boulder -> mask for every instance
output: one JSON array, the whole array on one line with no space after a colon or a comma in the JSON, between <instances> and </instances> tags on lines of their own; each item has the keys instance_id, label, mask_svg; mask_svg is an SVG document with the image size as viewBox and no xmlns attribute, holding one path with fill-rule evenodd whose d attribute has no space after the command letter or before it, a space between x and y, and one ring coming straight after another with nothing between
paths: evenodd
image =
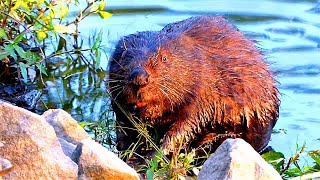
<instances>
[{"instance_id":1,"label":"boulder","mask_svg":"<svg viewBox=\"0 0 320 180\"><path fill-rule=\"evenodd\" d=\"M106 148L92 140L84 139L77 147L72 159L78 164L79 168L79 179L96 179L117 180L121 179L130 180L138 180L139 177L135 170L130 167L124 162L117 157L113 152L107 150Z\"/></svg>"},{"instance_id":2,"label":"boulder","mask_svg":"<svg viewBox=\"0 0 320 180\"><path fill-rule=\"evenodd\" d=\"M4 157L10 161L14 167L14 171L4 176L3 179L77 179L78 169L77 165L68 157L63 153L62 149L54 130L43 117L23 109L2 101L0 101L0 142L4 143L0 148L0 157Z\"/></svg>"},{"instance_id":3,"label":"boulder","mask_svg":"<svg viewBox=\"0 0 320 180\"><path fill-rule=\"evenodd\" d=\"M43 113L43 115L42 115L49 123L54 129L58 137L58 138L63 139L72 144L76 145L83 139L90 139L90 137L81 126L79 126L78 122L71 117L68 113L61 109L50 109Z\"/></svg>"},{"instance_id":4,"label":"boulder","mask_svg":"<svg viewBox=\"0 0 320 180\"><path fill-rule=\"evenodd\" d=\"M0 178L7 179L100 179L129 179L139 180L138 174L112 152L101 145L93 141L90 137L69 114L62 110L48 110L41 116L4 102L0 101ZM2 159L4 157L9 160ZM74 160L73 162L70 157Z\"/></svg>"},{"instance_id":5,"label":"boulder","mask_svg":"<svg viewBox=\"0 0 320 180\"><path fill-rule=\"evenodd\" d=\"M197 180L237 180L242 179L249 180L253 180L257 179L262 180L281 180L282 178L274 168L270 165L246 142L242 139L228 139L223 142L218 148L215 153L210 156L206 161L200 171Z\"/></svg>"}]
</instances>

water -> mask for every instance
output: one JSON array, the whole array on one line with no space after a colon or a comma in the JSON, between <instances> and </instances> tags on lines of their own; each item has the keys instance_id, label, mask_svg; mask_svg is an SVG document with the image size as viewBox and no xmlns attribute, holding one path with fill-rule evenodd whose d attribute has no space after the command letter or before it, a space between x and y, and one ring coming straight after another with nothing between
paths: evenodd
<instances>
[{"instance_id":1,"label":"water","mask_svg":"<svg viewBox=\"0 0 320 180\"><path fill-rule=\"evenodd\" d=\"M203 0L193 1L178 0L174 1L130 1L108 0L108 10L115 15L107 20L102 20L98 17L91 17L82 22L80 29L83 36L87 36L94 30L103 30L104 34L103 42L106 46L107 56L112 52L115 43L120 37L137 31L154 30L159 30L166 24L193 16L211 14L220 14L228 18L242 31L250 38L257 41L267 54L272 70L278 73L277 79L280 83L278 87L281 93L281 99L280 116L275 129L285 129L287 133L274 134L270 143L275 150L283 152L287 156L295 153L296 143L302 145L305 141L308 149L320 149L320 20L320 8L316 1L281 0L277 1L266 0L262 1L240 0L207 1ZM79 121L96 120L102 117L100 113L105 111L109 99L105 96L105 82L88 78L88 72L81 72L70 76L68 83L58 78L54 81L50 79L46 81L50 84L49 93L43 97L44 101L49 103L49 107L58 107L66 109ZM107 57L103 58L102 66L105 70L107 64ZM66 101L63 105L59 104L58 94Z\"/></svg>"}]
</instances>

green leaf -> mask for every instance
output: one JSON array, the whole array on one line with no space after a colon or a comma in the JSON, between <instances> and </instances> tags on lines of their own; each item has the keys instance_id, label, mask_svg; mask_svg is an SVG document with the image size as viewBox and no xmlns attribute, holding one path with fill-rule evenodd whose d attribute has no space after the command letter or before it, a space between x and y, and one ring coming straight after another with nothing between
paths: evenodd
<instances>
[{"instance_id":1,"label":"green leaf","mask_svg":"<svg viewBox=\"0 0 320 180\"><path fill-rule=\"evenodd\" d=\"M19 64L21 72L23 79L24 82L27 83L28 77L27 73L26 64L22 63L24 62L19 62Z\"/></svg>"},{"instance_id":2,"label":"green leaf","mask_svg":"<svg viewBox=\"0 0 320 180\"><path fill-rule=\"evenodd\" d=\"M48 76L44 65L43 63L38 63L37 65L36 63L36 67L40 70L40 73L45 74L47 76Z\"/></svg>"},{"instance_id":3,"label":"green leaf","mask_svg":"<svg viewBox=\"0 0 320 180\"><path fill-rule=\"evenodd\" d=\"M38 31L37 33L37 37L38 41L40 41L44 40L47 36L47 34L43 31Z\"/></svg>"},{"instance_id":4,"label":"green leaf","mask_svg":"<svg viewBox=\"0 0 320 180\"><path fill-rule=\"evenodd\" d=\"M21 46L15 45L13 46L16 51L20 57L25 58L26 58L26 52L22 49L24 48L19 47Z\"/></svg>"},{"instance_id":5,"label":"green leaf","mask_svg":"<svg viewBox=\"0 0 320 180\"><path fill-rule=\"evenodd\" d=\"M101 2L100 3L98 7L99 12L100 11L104 10L105 6L106 6L106 2L104 0Z\"/></svg>"},{"instance_id":6,"label":"green leaf","mask_svg":"<svg viewBox=\"0 0 320 180\"><path fill-rule=\"evenodd\" d=\"M58 47L57 45L57 51L61 51L64 47L66 50L67 42L66 44L68 37L67 36L63 34L59 34L58 38L59 37Z\"/></svg>"},{"instance_id":7,"label":"green leaf","mask_svg":"<svg viewBox=\"0 0 320 180\"><path fill-rule=\"evenodd\" d=\"M0 52L0 60L2 60L7 57L10 53L3 51L5 52Z\"/></svg>"},{"instance_id":8,"label":"green leaf","mask_svg":"<svg viewBox=\"0 0 320 180\"><path fill-rule=\"evenodd\" d=\"M289 169L284 173L288 176L291 177L296 177L301 175L301 171L297 168L291 168Z\"/></svg>"},{"instance_id":9,"label":"green leaf","mask_svg":"<svg viewBox=\"0 0 320 180\"><path fill-rule=\"evenodd\" d=\"M308 153L311 158L315 161L318 166L320 166L320 153L319 152L314 154L313 154L310 152Z\"/></svg>"},{"instance_id":10,"label":"green leaf","mask_svg":"<svg viewBox=\"0 0 320 180\"><path fill-rule=\"evenodd\" d=\"M100 31L96 38L96 39L92 47L91 48L91 49L96 50L98 49L101 44L102 40L102 31Z\"/></svg>"},{"instance_id":11,"label":"green leaf","mask_svg":"<svg viewBox=\"0 0 320 180\"><path fill-rule=\"evenodd\" d=\"M101 55L101 51L100 53L99 49L95 51L96 60L95 58L96 62L95 60L96 66L98 69L100 67Z\"/></svg>"},{"instance_id":12,"label":"green leaf","mask_svg":"<svg viewBox=\"0 0 320 180\"><path fill-rule=\"evenodd\" d=\"M7 35L6 34L4 29L0 28L0 37L4 39L8 39Z\"/></svg>"},{"instance_id":13,"label":"green leaf","mask_svg":"<svg viewBox=\"0 0 320 180\"><path fill-rule=\"evenodd\" d=\"M109 18L113 15L112 14L106 11L99 11L98 13L101 18L104 19Z\"/></svg>"},{"instance_id":14,"label":"green leaf","mask_svg":"<svg viewBox=\"0 0 320 180\"><path fill-rule=\"evenodd\" d=\"M284 159L285 158L283 153L274 151L270 151L268 152L263 154L262 157L268 162L274 162L280 159Z\"/></svg>"},{"instance_id":15,"label":"green leaf","mask_svg":"<svg viewBox=\"0 0 320 180\"><path fill-rule=\"evenodd\" d=\"M16 60L17 60L17 56L15 52L13 44L9 44L5 47L5 51L7 51L10 55L11 56Z\"/></svg>"},{"instance_id":16,"label":"green leaf","mask_svg":"<svg viewBox=\"0 0 320 180\"><path fill-rule=\"evenodd\" d=\"M40 55L36 53L32 52L29 50L27 51L26 52L26 56L25 60L27 60L28 64L34 64L40 59Z\"/></svg>"},{"instance_id":17,"label":"green leaf","mask_svg":"<svg viewBox=\"0 0 320 180\"><path fill-rule=\"evenodd\" d=\"M153 178L154 172L152 170L148 169L146 173L147 175L147 180L153 180Z\"/></svg>"},{"instance_id":18,"label":"green leaf","mask_svg":"<svg viewBox=\"0 0 320 180\"><path fill-rule=\"evenodd\" d=\"M24 34L24 33L19 34L16 38L15 36L14 43L15 44L19 43L23 38Z\"/></svg>"},{"instance_id":19,"label":"green leaf","mask_svg":"<svg viewBox=\"0 0 320 180\"><path fill-rule=\"evenodd\" d=\"M78 124L83 128L86 126L89 126L94 124L91 122L79 122Z\"/></svg>"}]
</instances>

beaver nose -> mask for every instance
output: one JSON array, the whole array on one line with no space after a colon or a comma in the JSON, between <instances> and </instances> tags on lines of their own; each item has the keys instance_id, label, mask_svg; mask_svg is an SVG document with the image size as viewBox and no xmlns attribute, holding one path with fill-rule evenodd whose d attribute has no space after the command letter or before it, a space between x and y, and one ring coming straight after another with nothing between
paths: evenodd
<instances>
[{"instance_id":1,"label":"beaver nose","mask_svg":"<svg viewBox=\"0 0 320 180\"><path fill-rule=\"evenodd\" d=\"M135 69L131 72L130 77L131 84L132 83L135 85L140 86L147 85L148 83L148 78L149 76L144 70L140 69Z\"/></svg>"}]
</instances>

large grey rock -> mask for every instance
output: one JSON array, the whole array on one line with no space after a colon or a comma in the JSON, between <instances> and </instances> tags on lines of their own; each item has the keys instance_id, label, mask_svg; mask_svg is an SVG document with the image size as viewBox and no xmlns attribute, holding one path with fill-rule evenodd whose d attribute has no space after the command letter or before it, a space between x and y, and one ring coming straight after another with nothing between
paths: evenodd
<instances>
[{"instance_id":1,"label":"large grey rock","mask_svg":"<svg viewBox=\"0 0 320 180\"><path fill-rule=\"evenodd\" d=\"M55 131L58 137L65 140L70 143L77 145L82 139L90 139L90 137L85 131L77 122L77 121L72 118L68 113L61 109L51 109L44 112L42 116L51 124Z\"/></svg>"},{"instance_id":2,"label":"large grey rock","mask_svg":"<svg viewBox=\"0 0 320 180\"><path fill-rule=\"evenodd\" d=\"M1 101L0 102L0 140L4 145L0 149L0 157L4 157L10 161L15 168L13 172L3 177L5 179L77 179L77 175L78 169L76 164L68 157L63 152L61 146L52 127L48 124L44 118L26 110Z\"/></svg>"},{"instance_id":3,"label":"large grey rock","mask_svg":"<svg viewBox=\"0 0 320 180\"><path fill-rule=\"evenodd\" d=\"M198 176L198 180L258 180L280 180L282 179L275 169L268 164L248 143L241 139L226 139L219 147L214 154L212 154L204 164Z\"/></svg>"},{"instance_id":4,"label":"large grey rock","mask_svg":"<svg viewBox=\"0 0 320 180\"><path fill-rule=\"evenodd\" d=\"M139 179L138 175L135 170L130 167L116 156L114 153L109 151L104 147L97 143L92 140L84 139L78 146L73 156L73 160L78 163L79 169L79 179L91 179L104 180L102 179L109 180L118 180L122 179L127 180L137 180Z\"/></svg>"}]
</instances>

